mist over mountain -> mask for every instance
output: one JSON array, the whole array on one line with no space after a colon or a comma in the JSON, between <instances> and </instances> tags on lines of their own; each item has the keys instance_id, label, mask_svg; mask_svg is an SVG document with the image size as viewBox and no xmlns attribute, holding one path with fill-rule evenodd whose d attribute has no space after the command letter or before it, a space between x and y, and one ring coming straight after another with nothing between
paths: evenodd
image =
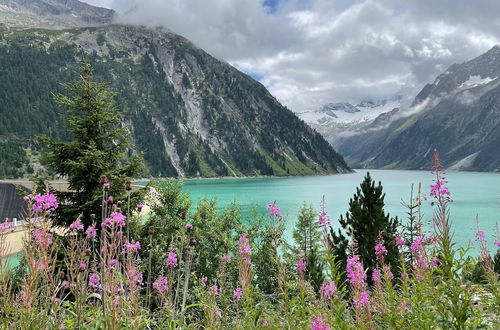
<instances>
[{"instance_id":1,"label":"mist over mountain","mask_svg":"<svg viewBox=\"0 0 500 330\"><path fill-rule=\"evenodd\" d=\"M496 46L484 54L467 62L450 66L447 70L436 78L434 82L425 86L414 99L411 106L399 110L384 114L349 137L337 142L338 150L346 156L352 166L384 168L429 169L431 153L435 149L439 150L446 167L457 170L500 171L500 79L500 47Z\"/></svg>"}]
</instances>

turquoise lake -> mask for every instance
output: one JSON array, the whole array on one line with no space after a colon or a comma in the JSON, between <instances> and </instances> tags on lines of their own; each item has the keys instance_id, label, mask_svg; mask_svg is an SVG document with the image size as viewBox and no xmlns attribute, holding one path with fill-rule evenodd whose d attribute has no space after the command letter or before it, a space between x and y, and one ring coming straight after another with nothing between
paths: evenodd
<instances>
[{"instance_id":1,"label":"turquoise lake","mask_svg":"<svg viewBox=\"0 0 500 330\"><path fill-rule=\"evenodd\" d=\"M184 189L189 192L195 205L201 198L216 198L220 207L229 206L234 200L241 206L244 214L248 214L253 209L265 213L265 204L276 202L286 219L287 229L287 237L291 237L291 232L297 219L297 213L303 202L311 204L319 211L321 198L325 196L326 210L331 217L333 227L338 226L338 218L348 210L348 203L368 170L356 170L355 173L339 175L277 178L206 179L185 181ZM451 216L455 242L464 247L475 240L476 216L479 220L480 227L487 235L489 249L494 250L494 236L496 232L496 225L500 219L500 173L451 172L445 174L448 185L452 193ZM398 216L402 221L406 221L406 210L401 204L402 200L408 202L410 198L411 185L414 184L414 193L418 188L418 184L422 183L422 191L428 195L430 186L434 177L432 173L423 171L381 170L369 170L373 180L382 182L385 194L385 210L393 216ZM423 204L424 225L431 221L433 210L429 200Z\"/></svg>"}]
</instances>

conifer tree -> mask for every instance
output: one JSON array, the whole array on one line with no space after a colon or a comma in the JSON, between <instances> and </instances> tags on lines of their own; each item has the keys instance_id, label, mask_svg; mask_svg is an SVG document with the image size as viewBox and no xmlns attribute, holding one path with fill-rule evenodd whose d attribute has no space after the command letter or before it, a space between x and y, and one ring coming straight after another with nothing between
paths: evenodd
<instances>
[{"instance_id":1,"label":"conifer tree","mask_svg":"<svg viewBox=\"0 0 500 330\"><path fill-rule=\"evenodd\" d=\"M334 248L335 252L345 268L346 260L348 253L359 254L365 268L368 269L368 278L370 282L372 271L377 267L377 259L375 255L375 246L377 243L377 236L381 233L385 246L388 251L384 259L386 264L390 265L393 273L396 274L398 270L399 253L395 241L397 230L399 223L397 218L392 218L384 212L384 197L383 188L380 182L376 185L368 172L349 203L349 209L345 216L341 216L339 220L342 230L340 228L337 233L331 230L331 244Z\"/></svg>"},{"instance_id":2,"label":"conifer tree","mask_svg":"<svg viewBox=\"0 0 500 330\"><path fill-rule=\"evenodd\" d=\"M94 80L92 66L86 61L81 68L81 76L71 84L62 84L69 95L58 94L53 96L59 105L68 110L66 121L73 140L69 142L55 141L47 136L41 137L40 141L47 149L43 159L44 163L60 177L66 179L69 184L69 192L58 192L59 206L56 222L66 224L73 222L81 214L83 223L90 224L90 214L100 215L102 194L102 183L101 176L106 176L110 185L108 193L116 198L123 197L125 193L125 181L139 174L142 167L142 156L134 156L127 161L125 157L125 152L129 146L130 140L127 129L122 125L123 115L115 106L114 98L116 94L110 90L108 82L98 82Z\"/></svg>"}]
</instances>

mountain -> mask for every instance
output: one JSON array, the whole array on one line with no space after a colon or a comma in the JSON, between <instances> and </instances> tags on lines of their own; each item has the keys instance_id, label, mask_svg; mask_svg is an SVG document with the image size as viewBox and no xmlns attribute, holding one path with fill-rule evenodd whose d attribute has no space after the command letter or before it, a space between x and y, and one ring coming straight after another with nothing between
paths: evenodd
<instances>
[{"instance_id":1,"label":"mountain","mask_svg":"<svg viewBox=\"0 0 500 330\"><path fill-rule=\"evenodd\" d=\"M339 146L345 138L354 135L359 134L359 131L368 126L380 116L388 113L401 105L402 96L394 96L394 97L378 99L369 98L363 100L356 105L346 102L328 103L316 110L298 113L298 116L326 138L326 140L335 148Z\"/></svg>"},{"instance_id":2,"label":"mountain","mask_svg":"<svg viewBox=\"0 0 500 330\"><path fill-rule=\"evenodd\" d=\"M432 152L436 148L440 153L444 166L455 170L500 171L500 78L500 47L496 46L482 55L465 63L452 65L431 84L427 84L414 99L410 107L401 110L378 122L374 122L337 144L338 150L345 155L352 166L361 167L416 169L430 169Z\"/></svg>"},{"instance_id":3,"label":"mountain","mask_svg":"<svg viewBox=\"0 0 500 330\"><path fill-rule=\"evenodd\" d=\"M77 78L82 58L87 57L94 68L96 79L111 81L111 87L118 92L116 100L120 109L126 109L126 125L131 132L135 148L129 154L143 151L147 167L146 175L172 177L198 177L270 175L305 175L350 172L343 159L322 137L281 104L259 83L228 64L211 56L184 38L164 29L112 24L115 13L109 10L90 6L74 0L0 0L0 45L0 166L0 177L14 177L37 171L37 154L36 135L47 134L57 139L68 140L62 110L53 102L52 93L63 92L60 82L70 82Z\"/></svg>"}]
</instances>

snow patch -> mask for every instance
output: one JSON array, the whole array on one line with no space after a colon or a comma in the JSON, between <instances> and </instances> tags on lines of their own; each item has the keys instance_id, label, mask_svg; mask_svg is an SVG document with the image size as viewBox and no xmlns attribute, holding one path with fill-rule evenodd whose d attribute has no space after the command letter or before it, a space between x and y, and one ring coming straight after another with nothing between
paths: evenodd
<instances>
[{"instance_id":1,"label":"snow patch","mask_svg":"<svg viewBox=\"0 0 500 330\"><path fill-rule=\"evenodd\" d=\"M478 75L474 75L469 77L470 78L458 87L462 89L467 88L471 88L487 84L493 81L499 77L492 77L494 78L489 77L481 78L482 77Z\"/></svg>"}]
</instances>

